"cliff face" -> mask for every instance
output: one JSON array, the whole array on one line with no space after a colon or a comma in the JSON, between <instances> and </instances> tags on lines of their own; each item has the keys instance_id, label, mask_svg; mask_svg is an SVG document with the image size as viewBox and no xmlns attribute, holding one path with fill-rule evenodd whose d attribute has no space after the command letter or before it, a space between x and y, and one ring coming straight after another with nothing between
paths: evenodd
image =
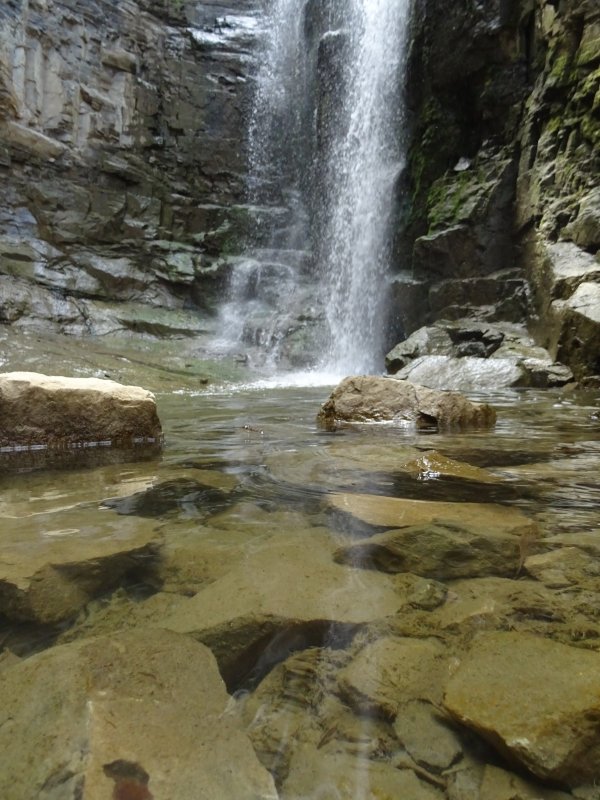
<instances>
[{"instance_id":1,"label":"cliff face","mask_svg":"<svg viewBox=\"0 0 600 800\"><path fill-rule=\"evenodd\" d=\"M140 310L144 304L174 310L212 305L224 264L218 257L231 251L253 212L243 205L245 159L245 118L258 16L254 0L236 0L231 9L225 2L185 3L181 0L7 0L0 9L0 171L3 189L0 204L0 320L25 328L47 327L67 333L101 333L153 324ZM181 312L173 324L187 325Z\"/></svg>"},{"instance_id":2,"label":"cliff face","mask_svg":"<svg viewBox=\"0 0 600 800\"><path fill-rule=\"evenodd\" d=\"M259 232L277 210L249 206L244 202L248 117L262 11L260 0L56 0L5 0L0 11L0 320L17 328L100 334L125 330L189 334L204 329L222 295L226 277L247 231ZM408 200L398 239L398 261L403 271L394 283L397 337L440 319L527 324L535 337L580 378L600 373L600 12L596 0L492 0L488 2L425 0L415 4L407 93L412 124L404 195ZM328 14L341 25L344 6L310 1L306 13L308 39Z\"/></svg>"},{"instance_id":3,"label":"cliff face","mask_svg":"<svg viewBox=\"0 0 600 800\"><path fill-rule=\"evenodd\" d=\"M549 348L552 356L570 365L577 377L600 373L600 189L600 9L594 0L501 0L483 4L462 0L449 6L442 0L428 0L416 9L409 72L409 101L414 119L408 178L411 203L401 244L403 252L410 252L410 276L398 279L398 295L411 298L411 305L396 302L406 334L427 320L472 318L484 322L527 322L539 343Z\"/></svg>"}]
</instances>

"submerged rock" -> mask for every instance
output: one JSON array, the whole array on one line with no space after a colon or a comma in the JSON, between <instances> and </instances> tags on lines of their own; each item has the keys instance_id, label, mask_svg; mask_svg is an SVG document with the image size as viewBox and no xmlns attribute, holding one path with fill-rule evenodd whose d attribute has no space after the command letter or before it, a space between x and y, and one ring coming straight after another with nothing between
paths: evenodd
<instances>
[{"instance_id":1,"label":"submerged rock","mask_svg":"<svg viewBox=\"0 0 600 800\"><path fill-rule=\"evenodd\" d=\"M484 769L479 796L480 800L541 800L569 800L573 795L560 791L550 789L516 775L494 766L487 764Z\"/></svg>"},{"instance_id":2,"label":"submerged rock","mask_svg":"<svg viewBox=\"0 0 600 800\"><path fill-rule=\"evenodd\" d=\"M559 644L543 638L527 634L502 632L484 635L476 640L447 686L444 701L445 706L456 719L479 733L504 755L524 766L540 778L575 785L596 780L600 777L600 654Z\"/></svg>"},{"instance_id":3,"label":"submerged rock","mask_svg":"<svg viewBox=\"0 0 600 800\"><path fill-rule=\"evenodd\" d=\"M349 423L382 422L410 423L419 426L434 426L440 428L488 428L494 425L496 418L495 412L489 405L472 403L461 395L456 393L435 391L419 385L390 378L371 376L346 377L334 390L318 414L318 422L327 429L334 429L338 424Z\"/></svg>"},{"instance_id":4,"label":"submerged rock","mask_svg":"<svg viewBox=\"0 0 600 800\"><path fill-rule=\"evenodd\" d=\"M343 754L328 754L308 745L298 750L292 759L290 773L282 788L281 800L355 800L360 797L387 798L410 798L410 800L442 800L443 795L430 785L420 780L411 770L397 769L389 764L372 761L365 758L356 758Z\"/></svg>"},{"instance_id":5,"label":"submerged rock","mask_svg":"<svg viewBox=\"0 0 600 800\"><path fill-rule=\"evenodd\" d=\"M415 762L430 768L437 772L447 769L461 757L462 751L461 743L457 734L440 716L432 704L422 701L412 701L403 708L396 718L394 725L394 729L399 739Z\"/></svg>"},{"instance_id":6,"label":"submerged rock","mask_svg":"<svg viewBox=\"0 0 600 800\"><path fill-rule=\"evenodd\" d=\"M535 536L537 532L537 525L517 509L495 504L446 502L434 502L376 495L364 494L337 493L328 496L326 502L330 508L351 516L372 527L403 528L435 522L460 526L472 526L482 534L486 533L492 535Z\"/></svg>"},{"instance_id":7,"label":"submerged rock","mask_svg":"<svg viewBox=\"0 0 600 800\"><path fill-rule=\"evenodd\" d=\"M337 561L359 567L377 569L389 573L409 572L418 575L442 580L490 575L515 576L518 570L520 555L520 538L511 532L486 531L484 526L479 529L474 525L439 521L390 531L339 549L335 555Z\"/></svg>"},{"instance_id":8,"label":"submerged rock","mask_svg":"<svg viewBox=\"0 0 600 800\"><path fill-rule=\"evenodd\" d=\"M24 372L0 374L0 447L57 446L61 447L102 442L133 444L139 441L156 441L161 439L162 431L153 394L137 386L124 386L113 381L90 378L71 378Z\"/></svg>"},{"instance_id":9,"label":"submerged rock","mask_svg":"<svg viewBox=\"0 0 600 800\"><path fill-rule=\"evenodd\" d=\"M423 700L440 703L444 678L447 671L446 650L436 639L419 639L384 637L364 647L347 667L340 672L338 678L340 690L344 698L353 707L364 713L377 713L393 720L405 704L415 700Z\"/></svg>"},{"instance_id":10,"label":"submerged rock","mask_svg":"<svg viewBox=\"0 0 600 800\"><path fill-rule=\"evenodd\" d=\"M335 545L328 532L317 529L281 542L269 541L257 548L226 574L190 598L181 599L177 607L159 623L166 628L191 635L211 648L216 656L222 673L230 686L258 680L292 651L316 645L340 643L353 634L360 625L396 614L403 604L391 577L347 568L335 563L332 558Z\"/></svg>"},{"instance_id":11,"label":"submerged rock","mask_svg":"<svg viewBox=\"0 0 600 800\"><path fill-rule=\"evenodd\" d=\"M176 798L180 800L196 800L200 797L228 800L276 800L277 796L271 777L259 763L247 738L225 712L229 699L211 653L197 642L170 632L144 629L133 632L92 639L47 650L0 673L0 689L3 699L0 715L0 793L4 798L47 797L99 800L106 798Z\"/></svg>"},{"instance_id":12,"label":"submerged rock","mask_svg":"<svg viewBox=\"0 0 600 800\"><path fill-rule=\"evenodd\" d=\"M87 535L74 526L81 522L76 510L63 513L59 518L65 528L53 529L49 520L56 522L51 515L43 515L38 525L33 525L30 517L11 520L4 533L2 555L0 559L0 613L11 619L34 621L45 624L53 624L73 616L96 595L113 588L130 573L151 570L158 554L161 539L153 524L139 524L135 521L104 518Z\"/></svg>"},{"instance_id":13,"label":"submerged rock","mask_svg":"<svg viewBox=\"0 0 600 800\"><path fill-rule=\"evenodd\" d=\"M275 479L321 492L324 488L339 490L353 486L360 488L377 481L389 485L390 476L399 476L420 481L447 479L476 484L498 484L502 480L489 471L464 462L455 460L435 450L421 450L406 444L399 444L383 437L379 443L369 436L367 443L357 439L350 448L347 441L331 440L326 448L300 450L294 449L265 453L264 462Z\"/></svg>"}]
</instances>

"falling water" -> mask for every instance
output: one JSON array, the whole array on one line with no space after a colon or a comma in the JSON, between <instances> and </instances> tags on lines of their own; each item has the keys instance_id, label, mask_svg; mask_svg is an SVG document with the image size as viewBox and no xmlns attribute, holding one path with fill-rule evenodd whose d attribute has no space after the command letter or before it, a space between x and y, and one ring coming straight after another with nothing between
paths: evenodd
<instances>
[{"instance_id":1,"label":"falling water","mask_svg":"<svg viewBox=\"0 0 600 800\"><path fill-rule=\"evenodd\" d=\"M351 0L342 51L346 54L342 80L342 94L339 113L325 123L334 125L326 158L323 212L325 216L321 237L321 279L327 299L326 311L331 338L326 361L343 373L371 371L382 358L386 313L386 279L391 267L392 224L395 207L395 189L402 166L401 142L403 117L402 98L402 79L409 0Z\"/></svg>"},{"instance_id":2,"label":"falling water","mask_svg":"<svg viewBox=\"0 0 600 800\"><path fill-rule=\"evenodd\" d=\"M256 88L249 132L248 203L263 210L268 235L262 227L232 269L229 300L221 310L221 327L233 345L261 350L267 362L322 369L336 375L377 369L383 357L387 279L392 263L392 233L398 178L402 168L402 75L410 0L273 0L266 13L264 42L256 77Z\"/></svg>"}]
</instances>

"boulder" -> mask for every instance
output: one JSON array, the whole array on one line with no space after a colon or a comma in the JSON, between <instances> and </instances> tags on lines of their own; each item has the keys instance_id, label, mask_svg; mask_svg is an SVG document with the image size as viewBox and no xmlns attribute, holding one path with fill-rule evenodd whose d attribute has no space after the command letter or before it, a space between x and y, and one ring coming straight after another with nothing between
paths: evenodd
<instances>
[{"instance_id":1,"label":"boulder","mask_svg":"<svg viewBox=\"0 0 600 800\"><path fill-rule=\"evenodd\" d=\"M395 347L386 357L386 369L398 379L419 383L433 389L466 390L515 386L533 386L542 387L561 386L573 380L572 372L563 365L554 362L548 351L535 345L532 338L523 327L511 324L477 322L473 320L460 319L456 321L441 320L430 326L421 328Z\"/></svg>"},{"instance_id":2,"label":"boulder","mask_svg":"<svg viewBox=\"0 0 600 800\"><path fill-rule=\"evenodd\" d=\"M360 797L385 798L410 798L410 800L442 800L442 793L418 778L412 770L395 768L389 764L354 757L344 754L329 754L308 745L299 749L292 760L290 773L282 788L281 800L355 800Z\"/></svg>"},{"instance_id":3,"label":"boulder","mask_svg":"<svg viewBox=\"0 0 600 800\"><path fill-rule=\"evenodd\" d=\"M437 703L441 701L443 683L448 667L444 648L436 639L415 639L388 636L365 646L350 663L338 675L339 688L345 700L354 708L362 713L382 715L393 720L405 704L419 699Z\"/></svg>"},{"instance_id":4,"label":"boulder","mask_svg":"<svg viewBox=\"0 0 600 800\"><path fill-rule=\"evenodd\" d=\"M423 701L417 700L409 703L401 709L394 722L394 730L398 738L414 761L419 764L438 772L446 770L461 758L462 752L462 745L457 734L440 715L431 704Z\"/></svg>"},{"instance_id":5,"label":"boulder","mask_svg":"<svg viewBox=\"0 0 600 800\"><path fill-rule=\"evenodd\" d=\"M568 231L577 245L592 250L597 250L600 246L600 189L596 189L581 199L577 216L573 223L569 226Z\"/></svg>"},{"instance_id":6,"label":"boulder","mask_svg":"<svg viewBox=\"0 0 600 800\"><path fill-rule=\"evenodd\" d=\"M417 358L397 373L396 377L401 380L418 382L432 390L443 390L462 391L503 388L521 385L524 377L523 372L513 359L486 359L474 357L456 358L446 355L427 355Z\"/></svg>"},{"instance_id":7,"label":"boulder","mask_svg":"<svg viewBox=\"0 0 600 800\"><path fill-rule=\"evenodd\" d=\"M460 394L435 391L422 386L390 378L371 376L346 377L334 390L319 412L317 419L320 425L331 430L344 423L384 422L408 423L420 426L434 426L440 429L490 428L495 424L496 413L489 405L472 403Z\"/></svg>"},{"instance_id":8,"label":"boulder","mask_svg":"<svg viewBox=\"0 0 600 800\"><path fill-rule=\"evenodd\" d=\"M11 448L38 446L60 447L109 442L113 444L130 445L140 442L155 442L161 439L162 433L154 396L148 391L136 386L124 386L113 381L90 378L70 378L22 372L0 374L0 447Z\"/></svg>"},{"instance_id":9,"label":"boulder","mask_svg":"<svg viewBox=\"0 0 600 800\"><path fill-rule=\"evenodd\" d=\"M600 373L600 356L598 345L600 338L600 282L589 281L580 284L568 299L554 301L551 308L553 317L556 321L558 330L557 357L571 367L576 377L580 378L586 375Z\"/></svg>"},{"instance_id":10,"label":"boulder","mask_svg":"<svg viewBox=\"0 0 600 800\"><path fill-rule=\"evenodd\" d=\"M3 699L0 715L0 794L5 798L79 798L83 800L174 798L178 800L243 800L277 800L272 778L258 762L247 737L226 712L229 699L212 654L196 641L165 631L143 629L133 632L91 639L50 649L0 672L0 689Z\"/></svg>"},{"instance_id":11,"label":"boulder","mask_svg":"<svg viewBox=\"0 0 600 800\"><path fill-rule=\"evenodd\" d=\"M483 635L476 639L447 685L444 701L445 707L457 720L480 734L509 759L525 767L541 779L565 783L572 786L597 780L600 776L600 653L566 646L531 634L501 632Z\"/></svg>"},{"instance_id":12,"label":"boulder","mask_svg":"<svg viewBox=\"0 0 600 800\"><path fill-rule=\"evenodd\" d=\"M256 681L294 650L342 641L366 623L395 615L403 604L392 577L348 568L335 563L332 557L336 545L328 531L312 529L300 536L258 544L243 562L234 565L229 572L190 598L182 598L175 608L160 621L161 626L190 635L210 647L229 686Z\"/></svg>"},{"instance_id":13,"label":"boulder","mask_svg":"<svg viewBox=\"0 0 600 800\"><path fill-rule=\"evenodd\" d=\"M520 557L520 538L511 532L489 531L482 525L457 522L441 521L389 531L341 548L335 554L336 561L359 567L375 569L388 573L398 573L409 572L417 575L443 580L489 575L514 576L518 572Z\"/></svg>"},{"instance_id":14,"label":"boulder","mask_svg":"<svg viewBox=\"0 0 600 800\"><path fill-rule=\"evenodd\" d=\"M2 553L0 557L0 613L11 619L34 621L45 624L53 624L72 617L95 596L113 588L129 574L152 570L158 556L161 539L154 521L118 518L108 513L99 516L98 522L88 531L81 529L82 512L75 506L70 509L58 509L10 519L4 524Z\"/></svg>"},{"instance_id":15,"label":"boulder","mask_svg":"<svg viewBox=\"0 0 600 800\"><path fill-rule=\"evenodd\" d=\"M535 537L537 530L536 524L517 509L495 504L466 503L416 500L378 495L345 493L334 493L325 498L327 507L352 517L358 521L375 528L406 528L434 522L453 525L470 527L482 535L506 535L524 537Z\"/></svg>"}]
</instances>

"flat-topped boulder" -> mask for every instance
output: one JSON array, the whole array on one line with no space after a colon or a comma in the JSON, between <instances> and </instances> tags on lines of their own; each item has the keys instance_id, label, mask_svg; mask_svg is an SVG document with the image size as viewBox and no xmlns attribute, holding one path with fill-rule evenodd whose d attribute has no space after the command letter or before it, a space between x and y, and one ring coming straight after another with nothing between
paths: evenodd
<instances>
[{"instance_id":1,"label":"flat-topped boulder","mask_svg":"<svg viewBox=\"0 0 600 800\"><path fill-rule=\"evenodd\" d=\"M444 704L454 718L483 736L503 755L524 766L539 778L577 786L587 782L597 782L600 777L600 741L598 735L598 720L600 716L600 654L566 645L528 634L513 632L499 632L478 637L451 678L446 689Z\"/></svg>"},{"instance_id":2,"label":"flat-topped boulder","mask_svg":"<svg viewBox=\"0 0 600 800\"><path fill-rule=\"evenodd\" d=\"M333 391L329 398L320 409L317 419L322 426L329 430L335 429L338 425L347 423L388 422L446 429L490 428L496 423L496 413L491 406L472 402L459 393L433 390L420 385L388 377L370 376L352 376L344 379Z\"/></svg>"},{"instance_id":3,"label":"flat-topped boulder","mask_svg":"<svg viewBox=\"0 0 600 800\"><path fill-rule=\"evenodd\" d=\"M153 393L140 387L123 385L110 380L91 378L73 378L25 372L0 373L0 448L15 449L39 446L52 447L64 447L94 443L107 443L125 446L140 443L158 443L163 436Z\"/></svg>"},{"instance_id":4,"label":"flat-topped boulder","mask_svg":"<svg viewBox=\"0 0 600 800\"><path fill-rule=\"evenodd\" d=\"M0 795L4 798L76 798L87 800L172 798L176 800L196 800L214 798L221 800L278 800L272 777L259 763L249 740L231 714L225 713L230 700L211 652L190 638L163 631L145 628L54 647L1 671L0 684L3 700L0 716Z\"/></svg>"},{"instance_id":5,"label":"flat-topped boulder","mask_svg":"<svg viewBox=\"0 0 600 800\"><path fill-rule=\"evenodd\" d=\"M332 561L336 543L327 530L314 529L299 537L282 537L281 541L273 540L257 546L241 563L235 564L229 572L190 598L181 598L171 612L158 622L162 627L191 636L209 647L216 656L222 674L229 686L234 686L251 676L260 677L292 650L328 644L352 635L362 625L396 615L405 602L399 593L392 576L350 568Z\"/></svg>"}]
</instances>

